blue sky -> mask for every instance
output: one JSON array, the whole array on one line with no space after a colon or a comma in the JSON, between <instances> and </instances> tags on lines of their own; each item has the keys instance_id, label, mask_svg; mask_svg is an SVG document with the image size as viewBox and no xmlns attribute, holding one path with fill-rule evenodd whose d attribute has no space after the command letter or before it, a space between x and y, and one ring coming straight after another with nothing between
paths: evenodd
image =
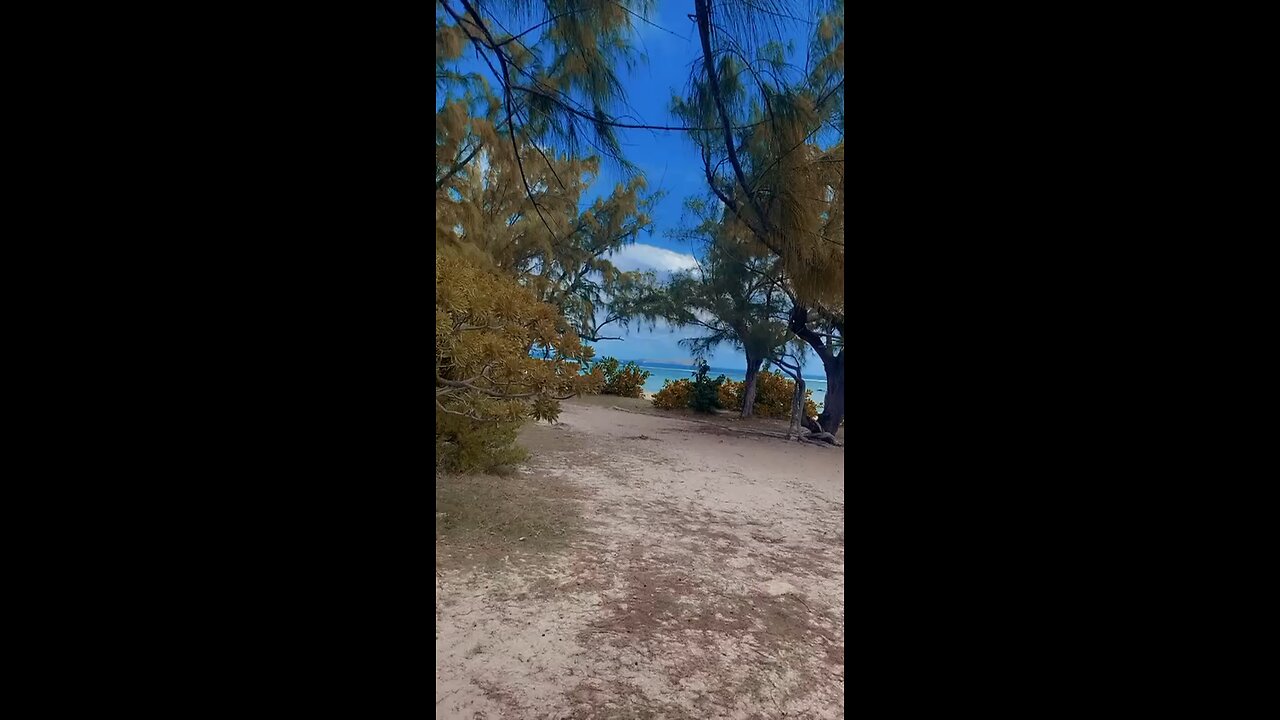
<instances>
[{"instance_id":1,"label":"blue sky","mask_svg":"<svg viewBox=\"0 0 1280 720\"><path fill-rule=\"evenodd\" d=\"M684 132L623 129L618 131L624 155L642 171L650 191L663 190L666 194L653 210L654 228L611 259L623 270L652 270L663 274L693 266L695 248L688 242L666 236L681 225L685 198L706 195L707 189L698 150ZM674 0L659 2L648 18L654 25L633 19L638 33L637 47L644 56L631 71L618 69L627 92L628 108L621 111L636 118L626 120L637 124L676 125L669 110L673 94L682 94L700 50L696 28L688 15L694 12L692 0ZM624 338L595 344L597 357L608 355L623 359L678 360L689 362L689 352L677 344L681 338L699 335L697 328L674 329L661 322L655 329L634 325L628 330L606 326L605 334ZM620 170L603 160L599 176L583 199L588 204L623 180ZM724 345L708 358L710 365L727 368L745 367L745 355ZM796 32L797 39L809 29L791 21L785 29ZM805 365L820 365L810 352ZM473 69L489 74L483 62ZM464 61L475 56L469 52L464 55Z\"/></svg>"}]
</instances>

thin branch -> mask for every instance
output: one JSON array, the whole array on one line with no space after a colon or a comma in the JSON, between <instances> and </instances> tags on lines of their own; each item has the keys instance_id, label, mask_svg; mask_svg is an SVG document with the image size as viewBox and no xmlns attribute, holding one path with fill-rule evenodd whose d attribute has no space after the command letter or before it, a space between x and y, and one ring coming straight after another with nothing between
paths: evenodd
<instances>
[{"instance_id":1,"label":"thin branch","mask_svg":"<svg viewBox=\"0 0 1280 720\"><path fill-rule=\"evenodd\" d=\"M720 118L729 159L739 184L747 196L747 200L762 222L766 223L764 213L750 193L750 186L747 182L735 148L729 116L720 91L711 48L709 30L709 9L708 0L695 0L695 10L698 20L698 27L703 53L703 60L708 79L708 88L713 98Z\"/></svg>"},{"instance_id":2,"label":"thin branch","mask_svg":"<svg viewBox=\"0 0 1280 720\"><path fill-rule=\"evenodd\" d=\"M514 116L511 93L504 93L510 127L511 142L517 166L528 197L533 203L535 210L543 224L553 239L557 237L542 212L541 205L534 196L525 174L515 131ZM468 0L461 0L463 6L472 17L489 42L490 48L494 47L494 40L488 29L484 26L479 14ZM498 51L497 56L502 70L501 77L505 86L510 86L510 81L508 69L508 61L504 53ZM448 9L447 4L441 3Z\"/></svg>"},{"instance_id":3,"label":"thin branch","mask_svg":"<svg viewBox=\"0 0 1280 720\"><path fill-rule=\"evenodd\" d=\"M627 7L621 3L611 0L613 4L623 9L631 15L638 18L647 24L651 26L664 31L687 42L689 38L681 35L669 29L655 23L651 21Z\"/></svg>"},{"instance_id":4,"label":"thin branch","mask_svg":"<svg viewBox=\"0 0 1280 720\"><path fill-rule=\"evenodd\" d=\"M792 310L789 326L791 331L811 346L825 366L834 359L829 349L819 334L807 327L809 310L803 306L797 305Z\"/></svg>"},{"instance_id":5,"label":"thin branch","mask_svg":"<svg viewBox=\"0 0 1280 720\"><path fill-rule=\"evenodd\" d=\"M535 396L540 393L534 392L519 394L508 394L477 386L468 381L457 381L445 379L437 376L436 381L450 388L462 388L474 390L488 395L502 399L521 399ZM445 394L445 391L437 390L437 395Z\"/></svg>"},{"instance_id":6,"label":"thin branch","mask_svg":"<svg viewBox=\"0 0 1280 720\"><path fill-rule=\"evenodd\" d=\"M497 44L492 48L496 50L534 31L566 16L573 14L583 8L567 11L554 16L545 21L534 26L518 34L508 38Z\"/></svg>"},{"instance_id":7,"label":"thin branch","mask_svg":"<svg viewBox=\"0 0 1280 720\"><path fill-rule=\"evenodd\" d=\"M437 180L436 189L437 191L441 189L443 185L465 166L470 162L472 158L476 155L483 145L483 141L478 141L475 146L467 156L458 162L443 176Z\"/></svg>"},{"instance_id":8,"label":"thin branch","mask_svg":"<svg viewBox=\"0 0 1280 720\"><path fill-rule=\"evenodd\" d=\"M756 183L751 189L753 193L770 170L797 149L808 142L810 138L822 129L822 124L811 131L797 144L776 158L757 175ZM815 111L822 106L825 101L834 95L834 90L844 83L843 78L832 90L818 100L815 105Z\"/></svg>"},{"instance_id":9,"label":"thin branch","mask_svg":"<svg viewBox=\"0 0 1280 720\"><path fill-rule=\"evenodd\" d=\"M485 418L469 413L450 410L437 401L436 406L437 409L447 414L470 418L471 419L483 422L492 422L494 418Z\"/></svg>"},{"instance_id":10,"label":"thin branch","mask_svg":"<svg viewBox=\"0 0 1280 720\"><path fill-rule=\"evenodd\" d=\"M528 87L523 85L512 85L511 90L519 90L544 97L555 103L568 112L594 123L616 128L671 131L699 131L704 132L719 131L721 127L700 127L659 125L624 123L609 119L599 119L594 116L569 105L554 94L543 91L537 88ZM768 121L761 121L732 128L739 130L752 128L763 124ZM557 90L557 94L561 93Z\"/></svg>"}]
</instances>

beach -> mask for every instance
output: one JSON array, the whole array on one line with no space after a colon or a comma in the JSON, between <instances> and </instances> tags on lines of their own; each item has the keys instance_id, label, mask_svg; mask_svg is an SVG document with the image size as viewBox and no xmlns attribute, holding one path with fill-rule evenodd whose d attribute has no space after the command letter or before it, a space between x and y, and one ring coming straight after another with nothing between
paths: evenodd
<instances>
[{"instance_id":1,"label":"beach","mask_svg":"<svg viewBox=\"0 0 1280 720\"><path fill-rule=\"evenodd\" d=\"M442 535L437 517L436 620L436 714L443 718L710 717L844 717L844 448L788 442L769 434L786 427L786 420L707 416L655 410L646 400L590 395L563 402L558 423L527 423L518 436L530 456L507 477L491 479L512 503L487 515L510 518L521 537L503 537L500 522L461 541ZM466 494L481 492L486 476L454 479ZM437 509L444 482L437 477Z\"/></svg>"}]
</instances>

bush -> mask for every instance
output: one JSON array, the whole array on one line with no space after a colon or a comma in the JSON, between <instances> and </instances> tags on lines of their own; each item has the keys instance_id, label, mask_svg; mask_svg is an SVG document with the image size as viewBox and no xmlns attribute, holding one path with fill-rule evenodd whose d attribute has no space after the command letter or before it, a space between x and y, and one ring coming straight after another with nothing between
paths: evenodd
<instances>
[{"instance_id":1,"label":"bush","mask_svg":"<svg viewBox=\"0 0 1280 720\"><path fill-rule=\"evenodd\" d=\"M746 383L733 380L726 379L719 389L719 398L721 407L731 409L741 409L743 400L742 393Z\"/></svg>"},{"instance_id":2,"label":"bush","mask_svg":"<svg viewBox=\"0 0 1280 720\"><path fill-rule=\"evenodd\" d=\"M757 390L753 413L761 417L790 418L791 403L795 390L795 383L783 374L764 371L757 375ZM653 405L660 409L681 409L691 407L696 384L691 380L666 381L653 400ZM744 382L725 379L718 385L717 392L718 407L741 411L745 386ZM804 410L807 417L816 418L819 414L816 405L811 398L813 391L806 388Z\"/></svg>"},{"instance_id":3,"label":"bush","mask_svg":"<svg viewBox=\"0 0 1280 720\"><path fill-rule=\"evenodd\" d=\"M638 398L642 396L644 383L651 375L650 371L642 370L634 361L629 361L624 365L620 366L617 358L605 357L594 365L603 373L604 383L599 390L599 394L609 394L623 397Z\"/></svg>"},{"instance_id":4,"label":"bush","mask_svg":"<svg viewBox=\"0 0 1280 720\"><path fill-rule=\"evenodd\" d=\"M703 361L699 366L695 377L692 383L692 390L689 402L689 407L697 412L710 413L717 409L722 408L719 397L721 387L726 379L724 375L720 375L714 381L708 378L709 366Z\"/></svg>"},{"instance_id":5,"label":"bush","mask_svg":"<svg viewBox=\"0 0 1280 720\"><path fill-rule=\"evenodd\" d=\"M527 457L527 451L516 444L516 434L523 421L495 422L481 422L458 416L443 415L437 418L436 443L438 469L459 473L475 473L496 472L501 468L519 463Z\"/></svg>"},{"instance_id":6,"label":"bush","mask_svg":"<svg viewBox=\"0 0 1280 720\"><path fill-rule=\"evenodd\" d=\"M655 408L671 410L688 408L693 388L692 381L688 379L675 380L677 381L666 380L661 390L654 395L652 402Z\"/></svg>"},{"instance_id":7,"label":"bush","mask_svg":"<svg viewBox=\"0 0 1280 720\"><path fill-rule=\"evenodd\" d=\"M600 373L581 374L581 364L592 359L592 348L584 346L557 309L540 301L512 278L497 274L458 254L436 252L435 399L435 431L439 470L462 472L485 471L519 462L525 453L514 444L518 428L527 418L555 420L560 409L556 399L591 390L603 380ZM549 360L529 356L529 347L550 349Z\"/></svg>"},{"instance_id":8,"label":"bush","mask_svg":"<svg viewBox=\"0 0 1280 720\"><path fill-rule=\"evenodd\" d=\"M762 417L790 418L792 401L795 391L795 382L781 373L762 371L757 377L757 390L753 412ZM807 417L817 417L819 413L815 404L811 398L813 391L806 389L805 394L804 412ZM741 408L740 398L737 407Z\"/></svg>"}]
</instances>

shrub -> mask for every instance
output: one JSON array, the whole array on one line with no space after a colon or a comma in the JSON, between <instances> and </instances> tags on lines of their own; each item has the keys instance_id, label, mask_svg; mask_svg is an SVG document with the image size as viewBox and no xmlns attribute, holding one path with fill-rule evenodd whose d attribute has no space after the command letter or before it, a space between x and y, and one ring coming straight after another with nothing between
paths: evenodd
<instances>
[{"instance_id":1,"label":"shrub","mask_svg":"<svg viewBox=\"0 0 1280 720\"><path fill-rule=\"evenodd\" d=\"M600 394L609 394L624 397L637 398L642 396L644 382L652 375L649 371L643 370L633 361L629 361L624 365L620 366L616 358L604 357L594 366L603 372L604 382L599 391Z\"/></svg>"},{"instance_id":2,"label":"shrub","mask_svg":"<svg viewBox=\"0 0 1280 720\"><path fill-rule=\"evenodd\" d=\"M458 473L495 472L502 467L519 463L527 457L527 451L515 444L516 434L523 421L495 422L481 422L468 418L441 414L437 419L436 444L437 462L440 469Z\"/></svg>"},{"instance_id":3,"label":"shrub","mask_svg":"<svg viewBox=\"0 0 1280 720\"><path fill-rule=\"evenodd\" d=\"M781 373L763 371L757 375L757 390L753 412L762 417L790 418L791 405L795 390L795 382ZM804 410L807 417L817 417L818 413L816 405L811 399L812 391L806 388ZM741 399L737 407L741 408Z\"/></svg>"},{"instance_id":4,"label":"shrub","mask_svg":"<svg viewBox=\"0 0 1280 720\"><path fill-rule=\"evenodd\" d=\"M455 253L436 253L435 404L435 432L439 467L449 471L483 471L520 461L524 452L515 446L516 431L527 418L555 419L560 409L557 399L591 390L602 381L601 373L580 374L581 363L592 359L592 348L584 346L556 308L541 302L512 278L501 276ZM529 347L545 347L552 351L550 360L530 357Z\"/></svg>"},{"instance_id":5,"label":"shrub","mask_svg":"<svg viewBox=\"0 0 1280 720\"><path fill-rule=\"evenodd\" d=\"M780 373L772 373L766 370L755 377L755 414L763 418L791 419L791 397L795 395L796 387L795 381ZM694 380L668 380L653 398L653 406L663 410L674 410L692 406L691 402L694 395ZM725 379L719 386L717 394L720 408L742 411L742 395L746 388L746 383L735 380ZM819 406L813 402L813 389L804 389L804 414L817 419Z\"/></svg>"},{"instance_id":6,"label":"shrub","mask_svg":"<svg viewBox=\"0 0 1280 720\"><path fill-rule=\"evenodd\" d=\"M742 393L745 383L729 379L726 379L719 389L719 398L721 407L731 409L741 409L743 400Z\"/></svg>"},{"instance_id":7,"label":"shrub","mask_svg":"<svg viewBox=\"0 0 1280 720\"><path fill-rule=\"evenodd\" d=\"M723 374L712 380L708 377L709 366L703 361L699 366L692 384L692 391L689 401L689 407L698 412L709 413L722 407L719 397L720 388L726 379Z\"/></svg>"},{"instance_id":8,"label":"shrub","mask_svg":"<svg viewBox=\"0 0 1280 720\"><path fill-rule=\"evenodd\" d=\"M669 410L680 409L687 409L692 395L692 381L688 379L681 379L676 381L666 380L662 388L653 396L652 403L656 408Z\"/></svg>"},{"instance_id":9,"label":"shrub","mask_svg":"<svg viewBox=\"0 0 1280 720\"><path fill-rule=\"evenodd\" d=\"M758 417L790 419L791 405L796 383L782 374L763 371L757 375L757 391L753 411ZM692 407L696 382L686 379L674 381L666 381L662 389L653 398L653 406L660 409L682 409ZM717 387L718 407L741 411L745 382L725 379ZM806 389L805 394L804 412L808 418L816 418L819 412L812 399L812 390Z\"/></svg>"}]
</instances>

